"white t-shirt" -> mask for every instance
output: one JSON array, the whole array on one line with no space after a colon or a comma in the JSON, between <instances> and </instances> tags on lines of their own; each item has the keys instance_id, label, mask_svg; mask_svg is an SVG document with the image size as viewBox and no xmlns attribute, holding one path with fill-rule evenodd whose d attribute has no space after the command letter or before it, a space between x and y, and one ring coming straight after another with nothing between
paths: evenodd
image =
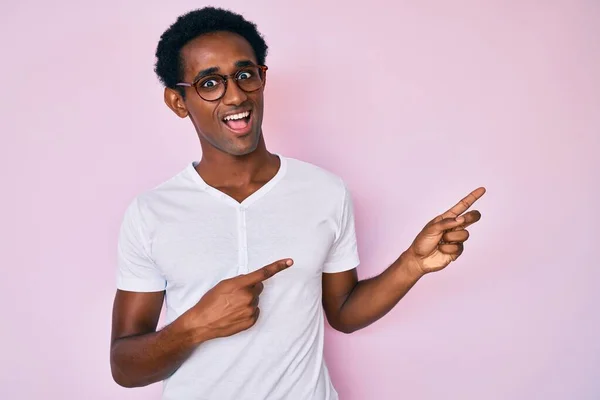
<instances>
[{"instance_id":1,"label":"white t-shirt","mask_svg":"<svg viewBox=\"0 0 600 400\"><path fill-rule=\"evenodd\" d=\"M241 203L206 184L194 168L196 162L191 163L182 172L155 188L136 197L126 210L119 237L117 287L122 290L144 292L166 290L166 322L170 323L198 302L201 297L221 280L250 272L282 258L293 258L294 265L265 281L260 300L260 316L254 327L229 337L214 339L201 344L174 374L163 382L163 400L265 400L269 399L318 400L338 400L323 358L324 316L322 305L322 273L333 273L353 269L359 265L351 197L343 181L331 173L308 163L280 156L281 166L273 179Z\"/></svg>"}]
</instances>

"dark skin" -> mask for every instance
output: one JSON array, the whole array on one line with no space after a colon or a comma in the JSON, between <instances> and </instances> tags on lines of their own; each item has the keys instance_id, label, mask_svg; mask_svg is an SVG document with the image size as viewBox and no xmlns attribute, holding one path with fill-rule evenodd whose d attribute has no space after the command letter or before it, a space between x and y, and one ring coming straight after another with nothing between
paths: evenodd
<instances>
[{"instance_id":1,"label":"dark skin","mask_svg":"<svg viewBox=\"0 0 600 400\"><path fill-rule=\"evenodd\" d=\"M366 280L358 281L356 269L334 274L323 274L323 304L327 318L331 326L344 333L350 333L368 326L388 313L414 285L425 274L441 270L459 257L464 249L464 242L470 237L466 227L480 220L481 214L476 210L464 213L475 201L485 193L485 188L478 188L472 192L447 211L431 220L417 236L409 248L404 252L386 269L379 276Z\"/></svg>"},{"instance_id":2,"label":"dark skin","mask_svg":"<svg viewBox=\"0 0 600 400\"><path fill-rule=\"evenodd\" d=\"M222 281L203 296L197 304L161 330L156 330L165 292L140 293L117 290L114 302L111 344L111 370L116 383L126 387L138 387L161 381L175 372L197 346L211 339L230 336L252 327L260 315L259 301L263 281L293 264L293 259L279 260L252 273ZM185 88L185 99L176 90L165 88L164 100L168 107L181 118L189 117L197 132L202 150L202 158L197 168L198 173L210 185L241 202L273 178L279 168L279 158L267 151L262 131L263 89L248 94L231 82L224 97L212 103L200 98L193 88ZM339 331L349 333L365 327L387 314L423 275L442 269L460 256L469 234L465 228L479 220L481 215L478 211L465 212L486 190L479 187L456 205L427 224L406 251L378 276L359 282L356 269L340 273L322 274L324 312L331 326ZM232 33L220 32L195 38L182 49L185 82L192 82L200 71L216 67L222 75L234 73L241 61L257 62L254 53L246 39ZM227 129L222 120L224 115L249 110L252 114L250 132L240 136Z\"/></svg>"}]
</instances>

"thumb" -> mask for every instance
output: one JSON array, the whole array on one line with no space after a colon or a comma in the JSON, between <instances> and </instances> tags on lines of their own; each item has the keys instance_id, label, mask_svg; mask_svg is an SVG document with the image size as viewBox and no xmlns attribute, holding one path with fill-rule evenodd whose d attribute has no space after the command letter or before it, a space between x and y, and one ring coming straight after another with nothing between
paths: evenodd
<instances>
[{"instance_id":1,"label":"thumb","mask_svg":"<svg viewBox=\"0 0 600 400\"><path fill-rule=\"evenodd\" d=\"M446 218L439 221L429 226L426 230L431 234L437 235L443 233L443 232L457 227L464 223L465 221L464 217L460 216L455 218Z\"/></svg>"}]
</instances>

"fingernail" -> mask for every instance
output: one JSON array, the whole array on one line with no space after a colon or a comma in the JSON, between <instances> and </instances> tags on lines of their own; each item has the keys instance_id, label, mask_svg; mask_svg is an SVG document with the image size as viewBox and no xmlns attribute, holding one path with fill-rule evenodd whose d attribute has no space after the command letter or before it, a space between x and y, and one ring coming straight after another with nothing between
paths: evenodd
<instances>
[{"instance_id":1,"label":"fingernail","mask_svg":"<svg viewBox=\"0 0 600 400\"><path fill-rule=\"evenodd\" d=\"M294 262L290 259L289 258L286 262L287 267L288 266L291 266L293 263Z\"/></svg>"},{"instance_id":2,"label":"fingernail","mask_svg":"<svg viewBox=\"0 0 600 400\"><path fill-rule=\"evenodd\" d=\"M464 217L460 216L456 218L456 221L460 223L464 222Z\"/></svg>"}]
</instances>

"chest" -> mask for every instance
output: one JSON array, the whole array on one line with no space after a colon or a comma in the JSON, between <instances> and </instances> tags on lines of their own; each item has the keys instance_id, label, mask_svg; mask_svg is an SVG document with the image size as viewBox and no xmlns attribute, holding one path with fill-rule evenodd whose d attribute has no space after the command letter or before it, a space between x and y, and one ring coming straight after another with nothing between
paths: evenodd
<instances>
[{"instance_id":1,"label":"chest","mask_svg":"<svg viewBox=\"0 0 600 400\"><path fill-rule=\"evenodd\" d=\"M269 292L274 296L283 293L303 292L312 295L320 291L322 268L335 237L336 229L334 218L328 213L307 207L297 207L285 202L260 208L233 207L217 212L198 212L185 218L162 225L156 231L152 247L153 258L167 281L167 294L177 295L181 300L188 296L191 303L195 301L221 280L250 272L283 258L292 258L295 265L265 282L265 288L273 286Z\"/></svg>"}]
</instances>

